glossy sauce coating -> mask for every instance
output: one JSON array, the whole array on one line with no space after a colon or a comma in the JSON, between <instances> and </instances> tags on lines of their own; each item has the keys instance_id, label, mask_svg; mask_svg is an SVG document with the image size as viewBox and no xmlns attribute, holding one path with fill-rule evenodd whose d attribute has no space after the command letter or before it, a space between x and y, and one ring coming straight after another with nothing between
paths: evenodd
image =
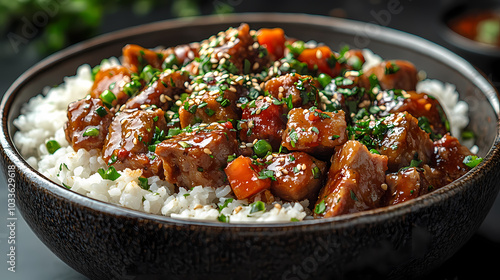
<instances>
[{"instance_id":1,"label":"glossy sauce coating","mask_svg":"<svg viewBox=\"0 0 500 280\"><path fill-rule=\"evenodd\" d=\"M282 28L251 30L247 23L218 33L203 41L166 48L147 49L136 44L123 47L123 65L97 71L89 97L70 104L68 108L68 122L65 127L66 137L74 149L99 149L106 163L118 170L141 169L143 177L157 176L180 187L189 189L199 185L216 188L230 184L234 197L250 202L261 200L267 203L309 200L315 218L331 217L405 202L439 188L459 178L481 161L454 137L449 135L449 122L439 102L430 95L414 91L418 81L417 68L411 62L402 60L387 60L362 72L365 61L362 50L344 49L337 52L322 44L307 43L286 36Z\"/></svg>"}]
</instances>

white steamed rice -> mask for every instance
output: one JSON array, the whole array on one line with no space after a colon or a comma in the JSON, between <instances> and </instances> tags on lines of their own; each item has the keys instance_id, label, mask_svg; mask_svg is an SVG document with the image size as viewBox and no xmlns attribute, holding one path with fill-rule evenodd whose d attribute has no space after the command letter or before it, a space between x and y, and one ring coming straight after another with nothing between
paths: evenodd
<instances>
[{"instance_id":1,"label":"white steamed rice","mask_svg":"<svg viewBox=\"0 0 500 280\"><path fill-rule=\"evenodd\" d=\"M14 136L14 141L18 149L30 165L54 182L69 187L73 191L92 198L148 213L184 219L198 219L216 221L221 214L229 217L229 222L285 222L310 218L312 213L308 208L309 203L307 200L299 202L277 202L266 206L266 210L250 214L250 207L247 200L238 200L232 195L230 186L223 186L217 189L199 186L189 190L181 188L175 193L173 184L161 180L156 176L149 178L150 190L144 190L138 185L142 171L128 169L118 172L122 175L115 181L105 180L96 172L100 168L108 168L97 150L88 151L81 149L75 152L66 140L63 127L67 119L67 107L69 103L85 97L92 86L91 69L89 65L79 67L75 76L65 78L63 84L57 87L46 89L43 94L34 97L22 107L20 116L13 123L19 129ZM449 119L453 135L459 137L460 133L468 123L468 104L458 100L458 93L453 85L435 80L423 80L417 84L417 92L425 92L436 97L442 105ZM382 58L365 49L363 53L367 61L363 67L368 68L381 62ZM53 154L49 154L45 145L48 140L55 140L62 146ZM101 64L102 68L120 64L118 59L112 58ZM231 202L219 213L219 205L223 205L229 198Z\"/></svg>"}]
</instances>

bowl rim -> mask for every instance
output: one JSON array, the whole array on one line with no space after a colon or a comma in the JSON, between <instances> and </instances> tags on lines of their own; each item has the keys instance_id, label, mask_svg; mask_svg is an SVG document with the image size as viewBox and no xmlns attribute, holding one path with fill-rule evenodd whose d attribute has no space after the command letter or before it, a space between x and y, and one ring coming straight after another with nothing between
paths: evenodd
<instances>
[{"instance_id":1,"label":"bowl rim","mask_svg":"<svg viewBox=\"0 0 500 280\"><path fill-rule=\"evenodd\" d=\"M492 157L500 155L500 113L499 94L493 85L467 61L448 50L423 38L404 32L368 23L345 19L341 19L315 15L279 13L243 13L222 16L216 15L166 20L127 28L101 35L66 48L42 60L27 70L9 87L0 104L0 114L2 118L0 129L0 138L1 150L16 169L52 195L83 207L115 216L120 216L167 225L186 227L196 227L226 230L278 231L299 227L305 230L317 229L318 226L326 229L346 227L355 224L362 224L388 220L398 216L405 216L464 190L468 186L463 183L490 169ZM459 179L437 190L403 203L335 217L284 223L224 223L213 221L171 218L157 214L151 214L94 199L67 189L53 182L29 165L17 150L8 129L8 115L17 92L37 74L61 62L117 40L150 32L182 27L186 28L203 25L225 24L229 26L238 22L259 23L257 22L275 23L278 28L280 23L300 23L355 34L360 32L370 39L378 41L389 40L396 46L408 49L442 62L454 68L459 72L470 77L471 82L486 96L497 117L497 134L488 152L481 163ZM369 33L363 31L368 29L378 31Z\"/></svg>"}]
</instances>

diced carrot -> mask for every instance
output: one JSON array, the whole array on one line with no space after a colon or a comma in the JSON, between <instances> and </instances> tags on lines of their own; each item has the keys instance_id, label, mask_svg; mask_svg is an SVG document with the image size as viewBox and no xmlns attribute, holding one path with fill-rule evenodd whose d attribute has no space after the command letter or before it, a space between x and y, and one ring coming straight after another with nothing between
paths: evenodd
<instances>
[{"instance_id":1,"label":"diced carrot","mask_svg":"<svg viewBox=\"0 0 500 280\"><path fill-rule=\"evenodd\" d=\"M259 192L270 188L271 184L271 178L259 179L259 168L252 164L251 158L240 156L232 161L225 169L226 174L230 183L232 189L234 193L238 199L244 199L256 194Z\"/></svg>"},{"instance_id":2,"label":"diced carrot","mask_svg":"<svg viewBox=\"0 0 500 280\"><path fill-rule=\"evenodd\" d=\"M328 46L317 46L319 47L308 49L304 49L297 59L302 62L305 62L308 66L308 68L312 70L317 66L319 71L326 74L330 75L331 77L335 77L339 75L340 71L340 64L331 56L335 56L334 54Z\"/></svg>"},{"instance_id":3,"label":"diced carrot","mask_svg":"<svg viewBox=\"0 0 500 280\"><path fill-rule=\"evenodd\" d=\"M258 31L257 36L259 44L263 46L267 49L269 53L275 56L275 60L282 58L284 54L285 44L285 34L282 28L277 28L271 29L263 28Z\"/></svg>"}]
</instances>

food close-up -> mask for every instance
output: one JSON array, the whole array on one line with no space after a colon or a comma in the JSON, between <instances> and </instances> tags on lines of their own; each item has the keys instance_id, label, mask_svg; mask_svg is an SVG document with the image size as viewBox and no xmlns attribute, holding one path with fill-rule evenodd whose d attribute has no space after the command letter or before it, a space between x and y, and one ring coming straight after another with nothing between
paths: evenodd
<instances>
[{"instance_id":1,"label":"food close-up","mask_svg":"<svg viewBox=\"0 0 500 280\"><path fill-rule=\"evenodd\" d=\"M107 59L92 68L84 66L64 84L49 90L47 98L39 97L25 108L26 112L14 122L19 131L14 137L16 143L32 165L49 178L78 193L133 209L180 218L204 219L223 222L260 221L296 222L304 219L330 217L398 204L436 190L462 176L482 160L450 134L451 124L461 133L460 123L449 118L459 118L454 107L445 109L454 114L449 117L439 101L447 92L416 91L429 83L409 60L383 60L368 50L351 49L348 45L337 51L324 44L287 37L281 27L252 30L244 22L238 27L230 27L202 41L165 48L148 49L134 44L125 45L120 59ZM67 100L67 120L59 127L41 128L30 120L42 121L46 115L62 114L61 110L46 111L52 99ZM43 138L29 139L35 129Z\"/></svg>"},{"instance_id":2,"label":"food close-up","mask_svg":"<svg viewBox=\"0 0 500 280\"><path fill-rule=\"evenodd\" d=\"M499 250L500 134L499 53L500 23L497 3L486 1L400 1L378 0L341 2L227 1L181 0L165 1L28 1L0 3L0 93L0 161L3 172L0 177L0 218L8 226L0 227L0 253L6 254L7 264L0 271L0 279L253 279L431 279L494 278L496 258L490 256Z\"/></svg>"}]
</instances>

